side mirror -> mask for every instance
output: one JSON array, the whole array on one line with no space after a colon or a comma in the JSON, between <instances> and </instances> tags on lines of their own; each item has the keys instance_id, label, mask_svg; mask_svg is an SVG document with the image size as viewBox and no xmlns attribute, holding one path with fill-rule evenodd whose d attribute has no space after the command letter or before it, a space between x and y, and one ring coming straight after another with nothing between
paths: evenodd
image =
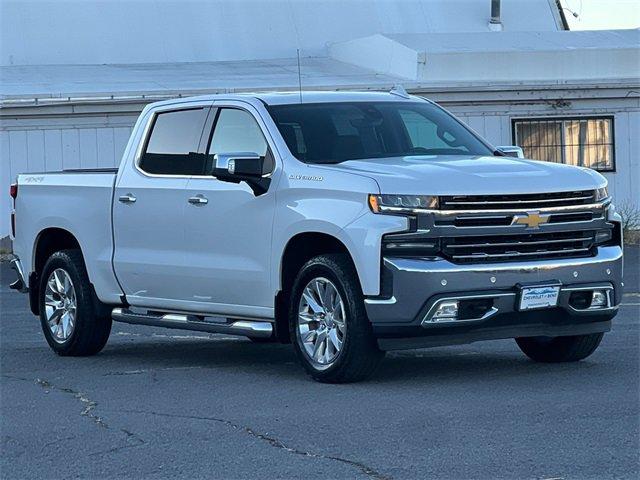
<instances>
[{"instance_id":1,"label":"side mirror","mask_svg":"<svg viewBox=\"0 0 640 480\"><path fill-rule=\"evenodd\" d=\"M524 153L522 148L518 146L499 146L495 149L503 155L507 156L519 158L524 158Z\"/></svg>"},{"instance_id":2,"label":"side mirror","mask_svg":"<svg viewBox=\"0 0 640 480\"><path fill-rule=\"evenodd\" d=\"M214 159L215 165L213 174L220 178L226 178L233 177L242 179L242 177L252 177L257 178L262 176L264 166L265 158L253 152L240 152L236 153L216 154Z\"/></svg>"},{"instance_id":3,"label":"side mirror","mask_svg":"<svg viewBox=\"0 0 640 480\"><path fill-rule=\"evenodd\" d=\"M257 154L253 152L233 152L235 153L216 154L213 159L214 167L212 173L218 180L233 183L237 183L246 182L256 196L261 195L267 191L270 184L270 178L264 176L265 172L266 157Z\"/></svg>"}]
</instances>

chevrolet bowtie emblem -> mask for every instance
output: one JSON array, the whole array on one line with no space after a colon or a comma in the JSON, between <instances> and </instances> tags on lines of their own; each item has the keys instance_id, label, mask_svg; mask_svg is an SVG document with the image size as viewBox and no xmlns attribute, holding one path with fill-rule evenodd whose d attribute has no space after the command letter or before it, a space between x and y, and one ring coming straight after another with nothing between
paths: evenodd
<instances>
[{"instance_id":1,"label":"chevrolet bowtie emblem","mask_svg":"<svg viewBox=\"0 0 640 480\"><path fill-rule=\"evenodd\" d=\"M519 224L525 225L529 228L536 229L542 224L549 222L550 214L539 214L539 212L528 212L524 214L517 214L513 216L512 225Z\"/></svg>"}]
</instances>

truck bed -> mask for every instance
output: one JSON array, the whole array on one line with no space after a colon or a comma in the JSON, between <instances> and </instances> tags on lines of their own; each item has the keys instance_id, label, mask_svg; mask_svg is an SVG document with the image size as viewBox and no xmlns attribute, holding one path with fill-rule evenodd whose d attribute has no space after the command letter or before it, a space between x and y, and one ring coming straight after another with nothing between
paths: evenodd
<instances>
[{"instance_id":1,"label":"truck bed","mask_svg":"<svg viewBox=\"0 0 640 480\"><path fill-rule=\"evenodd\" d=\"M57 228L72 233L80 245L84 255L87 269L97 293L117 291L111 260L113 249L113 239L111 217L114 187L118 169L89 169L23 174L18 176L18 193L15 204L16 218L16 234L14 244L14 249L24 263L26 269L31 271L35 261L35 246L40 232L46 229Z\"/></svg>"}]
</instances>

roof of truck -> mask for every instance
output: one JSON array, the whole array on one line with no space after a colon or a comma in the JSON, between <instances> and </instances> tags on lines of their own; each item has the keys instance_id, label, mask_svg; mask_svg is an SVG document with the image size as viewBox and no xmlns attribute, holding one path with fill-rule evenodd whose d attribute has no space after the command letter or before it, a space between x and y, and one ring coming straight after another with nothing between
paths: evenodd
<instances>
[{"instance_id":1,"label":"roof of truck","mask_svg":"<svg viewBox=\"0 0 640 480\"><path fill-rule=\"evenodd\" d=\"M301 91L285 91L283 92L272 92L221 94L215 94L187 97L178 98L152 103L149 107L207 101L223 100L239 100L256 99L268 105L280 105L306 103L354 102L407 101L412 102L425 100L424 98L400 93L365 91Z\"/></svg>"},{"instance_id":2,"label":"roof of truck","mask_svg":"<svg viewBox=\"0 0 640 480\"><path fill-rule=\"evenodd\" d=\"M295 92L288 92L258 93L250 95L261 100L269 105L293 104L302 103L350 102L357 101L415 101L419 99L418 97L404 96L388 92L356 91L303 91L302 93L293 91Z\"/></svg>"}]
</instances>

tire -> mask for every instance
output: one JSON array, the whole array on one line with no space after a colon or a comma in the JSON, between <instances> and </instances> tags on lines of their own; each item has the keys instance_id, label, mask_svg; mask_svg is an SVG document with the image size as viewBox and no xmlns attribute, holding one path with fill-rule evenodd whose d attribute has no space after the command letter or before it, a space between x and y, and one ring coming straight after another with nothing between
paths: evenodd
<instances>
[{"instance_id":1,"label":"tire","mask_svg":"<svg viewBox=\"0 0 640 480\"><path fill-rule=\"evenodd\" d=\"M573 336L551 337L529 337L515 338L520 349L531 359L538 362L550 363L571 362L579 361L588 357L597 349L603 337L603 333L592 334Z\"/></svg>"},{"instance_id":2,"label":"tire","mask_svg":"<svg viewBox=\"0 0 640 480\"><path fill-rule=\"evenodd\" d=\"M290 338L299 359L307 373L316 381L328 383L344 383L360 381L371 376L380 363L385 353L379 350L364 307L364 301L358 278L353 265L347 255L339 254L327 254L311 258L300 270L293 284L288 310ZM309 291L304 289L316 286L316 281L320 282L320 290L331 298L326 309L315 303L316 307L325 314L316 312L308 301ZM320 347L316 350L321 359L316 361L309 350L314 350L315 346L313 341L303 342L303 337L314 339ZM316 295L312 298L319 298L323 295ZM306 311L300 316L301 309ZM306 292L305 300L302 296Z\"/></svg>"},{"instance_id":3,"label":"tire","mask_svg":"<svg viewBox=\"0 0 640 480\"><path fill-rule=\"evenodd\" d=\"M95 314L92 291L82 255L79 250L63 250L55 253L48 259L42 272L39 294L39 307L41 324L46 340L53 351L62 356L86 356L93 355L101 351L109 338L112 323L111 316L100 317ZM63 298L55 289L61 290L56 285L55 279L52 274L61 280L60 284L71 284L68 292ZM63 311L67 313L66 321L67 332L60 328L61 324L65 326L64 315L53 317L57 312ZM54 285L54 289L47 290L49 281ZM52 319L52 325L57 323L57 327L50 327L49 314ZM65 302L69 302L66 307L57 308ZM75 299L75 309L72 305ZM52 304L58 305L53 308Z\"/></svg>"}]
</instances>

